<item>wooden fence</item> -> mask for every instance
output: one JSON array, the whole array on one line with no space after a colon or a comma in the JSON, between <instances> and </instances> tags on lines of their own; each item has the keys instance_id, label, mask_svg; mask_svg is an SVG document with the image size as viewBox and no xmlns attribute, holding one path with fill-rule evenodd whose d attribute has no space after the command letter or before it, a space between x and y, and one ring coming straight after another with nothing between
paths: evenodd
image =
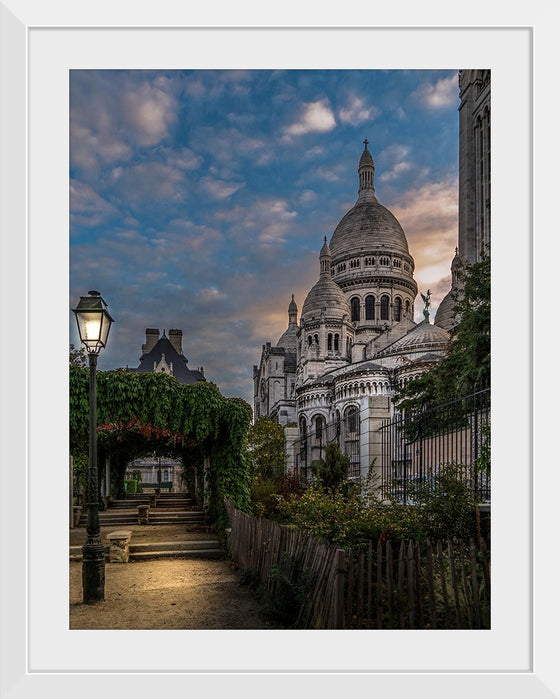
<instances>
[{"instance_id":1,"label":"wooden fence","mask_svg":"<svg viewBox=\"0 0 560 699\"><path fill-rule=\"evenodd\" d=\"M464 543L439 542L434 546L413 541L403 542L394 549L389 541L370 542L368 547L358 551L335 549L292 527L253 517L236 509L230 501L225 500L231 528L229 545L232 558L243 571L253 571L271 596L276 593L277 577L272 573L281 563L283 556L298 563L300 570L305 571L310 582L300 612L299 625L306 628L326 629L490 629L490 561L484 541Z\"/></svg>"},{"instance_id":2,"label":"wooden fence","mask_svg":"<svg viewBox=\"0 0 560 699\"><path fill-rule=\"evenodd\" d=\"M275 595L277 579L272 573L274 568L280 566L283 554L298 562L300 570L307 572L310 584L300 611L300 625L307 628L325 629L342 628L344 614L344 552L330 547L312 537L305 535L294 527L285 526L269 520L252 517L236 509L230 501L225 501L231 528L230 541L230 552L233 559L243 571L254 571L270 595Z\"/></svg>"}]
</instances>

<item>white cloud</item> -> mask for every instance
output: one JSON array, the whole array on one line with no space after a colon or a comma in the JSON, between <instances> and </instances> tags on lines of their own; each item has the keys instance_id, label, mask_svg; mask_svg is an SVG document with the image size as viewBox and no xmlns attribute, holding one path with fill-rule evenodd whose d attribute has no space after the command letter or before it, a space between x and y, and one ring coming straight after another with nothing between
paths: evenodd
<instances>
[{"instance_id":1,"label":"white cloud","mask_svg":"<svg viewBox=\"0 0 560 699\"><path fill-rule=\"evenodd\" d=\"M210 175L201 179L201 185L207 195L214 199L221 200L229 197L244 186L244 182L229 182L211 177Z\"/></svg>"},{"instance_id":2,"label":"white cloud","mask_svg":"<svg viewBox=\"0 0 560 699\"><path fill-rule=\"evenodd\" d=\"M96 226L105 221L111 216L118 213L115 207L106 200L99 196L95 190L90 186L73 178L70 182L70 209L72 213L72 223L85 226Z\"/></svg>"},{"instance_id":3,"label":"white cloud","mask_svg":"<svg viewBox=\"0 0 560 699\"><path fill-rule=\"evenodd\" d=\"M341 122L347 124L354 126L373 120L379 115L380 110L373 106L368 107L360 97L355 95L349 99L345 107L340 108L338 115Z\"/></svg>"},{"instance_id":4,"label":"white cloud","mask_svg":"<svg viewBox=\"0 0 560 699\"><path fill-rule=\"evenodd\" d=\"M335 117L327 99L310 103L304 104L302 115L298 121L284 128L285 137L298 136L313 132L322 133L330 131L336 126L336 122Z\"/></svg>"},{"instance_id":5,"label":"white cloud","mask_svg":"<svg viewBox=\"0 0 560 699\"><path fill-rule=\"evenodd\" d=\"M427 83L418 88L413 94L413 97L417 98L426 108L437 109L452 106L458 103L458 88L457 75L453 74L447 78L440 79L435 85Z\"/></svg>"},{"instance_id":6,"label":"white cloud","mask_svg":"<svg viewBox=\"0 0 560 699\"><path fill-rule=\"evenodd\" d=\"M160 142L168 133L168 128L175 118L176 104L174 97L161 89L148 83L144 83L124 93L121 98L120 111L122 120L131 127L137 141L141 145L154 145Z\"/></svg>"},{"instance_id":7,"label":"white cloud","mask_svg":"<svg viewBox=\"0 0 560 699\"><path fill-rule=\"evenodd\" d=\"M158 144L168 136L170 128L175 121L177 113L177 102L173 92L173 81L159 77L154 78L140 77L134 72L116 74L112 71L76 71L72 78L70 127L71 145L71 161L73 166L93 170L101 166L127 160L133 155L133 146L149 146Z\"/></svg>"},{"instance_id":8,"label":"white cloud","mask_svg":"<svg viewBox=\"0 0 560 699\"><path fill-rule=\"evenodd\" d=\"M126 204L134 204L176 199L181 196L184 183L184 174L175 168L156 162L149 162L127 167L119 167L112 170L111 177L114 182L114 187Z\"/></svg>"}]
</instances>

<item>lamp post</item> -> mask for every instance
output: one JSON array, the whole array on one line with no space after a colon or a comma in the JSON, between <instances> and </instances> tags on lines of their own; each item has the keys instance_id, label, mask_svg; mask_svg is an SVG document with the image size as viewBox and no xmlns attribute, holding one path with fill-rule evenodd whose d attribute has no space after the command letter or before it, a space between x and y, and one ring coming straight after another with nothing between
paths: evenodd
<instances>
[{"instance_id":1,"label":"lamp post","mask_svg":"<svg viewBox=\"0 0 560 699\"><path fill-rule=\"evenodd\" d=\"M76 317L81 342L85 345L89 360L89 449L87 499L87 539L82 549L83 555L82 574L83 602L88 603L104 600L105 584L105 555L100 536L98 490L97 455L97 420L96 371L98 354L106 345L111 324L113 320L107 310L107 305L98 291L89 291L89 296L81 297L75 309L72 309Z\"/></svg>"}]
</instances>

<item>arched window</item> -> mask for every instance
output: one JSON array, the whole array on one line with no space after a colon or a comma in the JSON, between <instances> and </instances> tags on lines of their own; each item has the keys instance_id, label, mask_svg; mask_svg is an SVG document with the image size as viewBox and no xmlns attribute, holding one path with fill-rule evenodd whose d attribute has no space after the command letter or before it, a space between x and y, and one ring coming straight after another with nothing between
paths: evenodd
<instances>
[{"instance_id":1,"label":"arched window","mask_svg":"<svg viewBox=\"0 0 560 699\"><path fill-rule=\"evenodd\" d=\"M351 353L351 342L350 338L347 338L346 341L346 352L349 357Z\"/></svg>"},{"instance_id":2,"label":"arched window","mask_svg":"<svg viewBox=\"0 0 560 699\"><path fill-rule=\"evenodd\" d=\"M359 412L357 406L349 406L344 413L344 453L350 457L350 463L349 476L359 476L360 468L360 427Z\"/></svg>"},{"instance_id":3,"label":"arched window","mask_svg":"<svg viewBox=\"0 0 560 699\"><path fill-rule=\"evenodd\" d=\"M164 482L168 482L169 480L169 474L168 470L165 470L164 473Z\"/></svg>"},{"instance_id":4,"label":"arched window","mask_svg":"<svg viewBox=\"0 0 560 699\"><path fill-rule=\"evenodd\" d=\"M399 296L395 299L394 308L394 320L398 322L401 320L402 314L402 300Z\"/></svg>"},{"instance_id":5,"label":"arched window","mask_svg":"<svg viewBox=\"0 0 560 699\"><path fill-rule=\"evenodd\" d=\"M308 342L308 346L311 346L312 342L312 337L310 334L307 339Z\"/></svg>"},{"instance_id":6,"label":"arched window","mask_svg":"<svg viewBox=\"0 0 560 699\"><path fill-rule=\"evenodd\" d=\"M335 333L334 338L334 351L337 352L339 351L339 334L337 333Z\"/></svg>"},{"instance_id":7,"label":"arched window","mask_svg":"<svg viewBox=\"0 0 560 699\"><path fill-rule=\"evenodd\" d=\"M351 320L352 322L360 320L360 302L359 298L355 297L351 299Z\"/></svg>"},{"instance_id":8,"label":"arched window","mask_svg":"<svg viewBox=\"0 0 560 699\"><path fill-rule=\"evenodd\" d=\"M318 415L315 419L315 423L314 427L315 429L315 442L322 446L323 440L323 431L324 421L322 416Z\"/></svg>"},{"instance_id":9,"label":"arched window","mask_svg":"<svg viewBox=\"0 0 560 699\"><path fill-rule=\"evenodd\" d=\"M332 345L333 336L332 333L329 333L327 339L327 349L328 351L332 351L333 348Z\"/></svg>"},{"instance_id":10,"label":"arched window","mask_svg":"<svg viewBox=\"0 0 560 699\"><path fill-rule=\"evenodd\" d=\"M375 298L370 295L365 298L365 320L375 320Z\"/></svg>"},{"instance_id":11,"label":"arched window","mask_svg":"<svg viewBox=\"0 0 560 699\"><path fill-rule=\"evenodd\" d=\"M410 302L407 300L405 304L405 312L407 317L409 316L410 310Z\"/></svg>"},{"instance_id":12,"label":"arched window","mask_svg":"<svg viewBox=\"0 0 560 699\"><path fill-rule=\"evenodd\" d=\"M319 338L318 334L315 334L314 336L314 340L315 344L319 345Z\"/></svg>"},{"instance_id":13,"label":"arched window","mask_svg":"<svg viewBox=\"0 0 560 699\"><path fill-rule=\"evenodd\" d=\"M383 295L381 298L380 312L380 316L381 320L389 320L389 296Z\"/></svg>"}]
</instances>

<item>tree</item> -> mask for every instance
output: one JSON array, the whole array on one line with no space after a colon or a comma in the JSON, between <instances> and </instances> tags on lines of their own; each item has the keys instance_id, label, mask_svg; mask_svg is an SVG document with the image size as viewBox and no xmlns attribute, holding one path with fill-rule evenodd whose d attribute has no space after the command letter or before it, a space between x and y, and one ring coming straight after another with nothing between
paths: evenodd
<instances>
[{"instance_id":1,"label":"tree","mask_svg":"<svg viewBox=\"0 0 560 699\"><path fill-rule=\"evenodd\" d=\"M87 367L88 363L86 354L84 346L77 349L73 344L70 344L69 351L69 362L70 366Z\"/></svg>"},{"instance_id":2,"label":"tree","mask_svg":"<svg viewBox=\"0 0 560 699\"><path fill-rule=\"evenodd\" d=\"M249 428L248 437L248 446L252 463L254 477L264 480L276 480L284 476L287 456L285 448L284 431L281 425L269 417L261 417Z\"/></svg>"},{"instance_id":3,"label":"tree","mask_svg":"<svg viewBox=\"0 0 560 699\"><path fill-rule=\"evenodd\" d=\"M452 333L452 339L447 357L431 370L410 381L402 388L397 389L394 401L401 410L415 410L428 408L447 401L458 395L467 393L477 386L490 385L490 312L491 308L490 287L490 256L484 253L480 262L464 266L458 273L460 284L455 296L455 317L459 320Z\"/></svg>"},{"instance_id":4,"label":"tree","mask_svg":"<svg viewBox=\"0 0 560 699\"><path fill-rule=\"evenodd\" d=\"M333 441L327 443L325 450L325 458L314 461L311 465L312 471L325 491L333 492L344 483L346 482L350 465L350 458L342 453L337 443Z\"/></svg>"}]
</instances>

